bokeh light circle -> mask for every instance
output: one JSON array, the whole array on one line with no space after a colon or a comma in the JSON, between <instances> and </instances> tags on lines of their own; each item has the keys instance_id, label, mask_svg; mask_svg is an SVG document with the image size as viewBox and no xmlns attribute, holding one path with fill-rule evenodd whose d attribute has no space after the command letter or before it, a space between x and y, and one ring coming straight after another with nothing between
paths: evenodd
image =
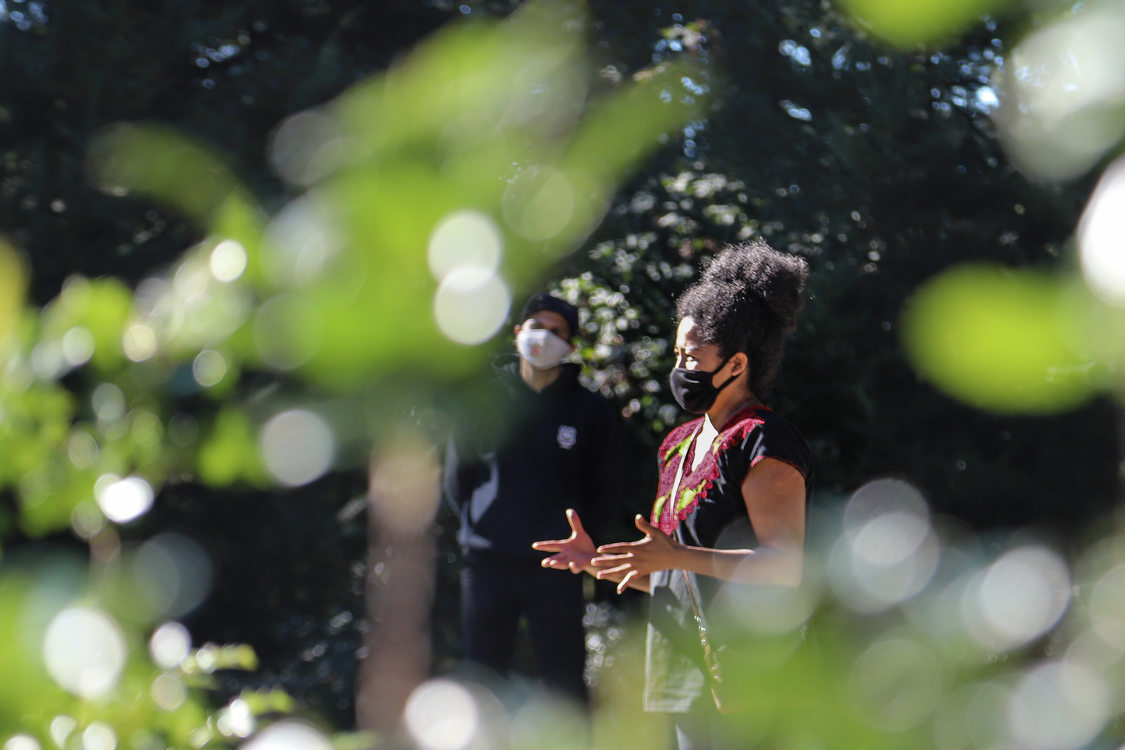
<instances>
[{"instance_id":1,"label":"bokeh light circle","mask_svg":"<svg viewBox=\"0 0 1125 750\"><path fill-rule=\"evenodd\" d=\"M428 260L431 271L436 279L440 280L460 268L475 268L494 273L499 267L502 254L503 241L500 231L492 217L480 211L466 209L453 212L442 218L434 228L429 241Z\"/></svg>"},{"instance_id":2,"label":"bokeh light circle","mask_svg":"<svg viewBox=\"0 0 1125 750\"><path fill-rule=\"evenodd\" d=\"M933 716L932 729L935 750L974 750L978 748L996 748L1009 747L1010 739L1005 715L1011 694L1010 687L993 682L967 684L947 694Z\"/></svg>"},{"instance_id":3,"label":"bokeh light circle","mask_svg":"<svg viewBox=\"0 0 1125 750\"><path fill-rule=\"evenodd\" d=\"M1042 635L1052 628L1068 607L1071 595L1071 580L1068 567L1058 554L1044 547L1029 545L1009 550L978 575L966 589L963 610L969 634L986 648L1006 650L1018 647Z\"/></svg>"},{"instance_id":4,"label":"bokeh light circle","mask_svg":"<svg viewBox=\"0 0 1125 750\"><path fill-rule=\"evenodd\" d=\"M256 719L249 703L241 698L236 698L230 702L226 708L221 711L217 723L217 727L222 734L226 736L247 737L255 731L256 725Z\"/></svg>"},{"instance_id":5,"label":"bokeh light circle","mask_svg":"<svg viewBox=\"0 0 1125 750\"><path fill-rule=\"evenodd\" d=\"M9 738L3 746L3 750L41 750L41 746L36 739L26 734L17 734Z\"/></svg>"},{"instance_id":6,"label":"bokeh light circle","mask_svg":"<svg viewBox=\"0 0 1125 750\"><path fill-rule=\"evenodd\" d=\"M173 673L163 673L154 679L149 691L154 703L164 711L174 711L180 708L186 701L188 694L187 687L179 676Z\"/></svg>"},{"instance_id":7,"label":"bokeh light circle","mask_svg":"<svg viewBox=\"0 0 1125 750\"><path fill-rule=\"evenodd\" d=\"M70 607L59 612L51 621L46 631L43 643L43 654L48 673L64 689L81 698L90 699L101 697L115 687L124 668L127 652L124 634L116 622L100 610L86 607Z\"/></svg>"},{"instance_id":8,"label":"bokeh light circle","mask_svg":"<svg viewBox=\"0 0 1125 750\"><path fill-rule=\"evenodd\" d=\"M433 305L435 320L442 333L454 342L469 345L482 343L495 334L506 319L511 305L511 293L505 282L491 271L473 267L462 267L448 274L442 281L435 296Z\"/></svg>"},{"instance_id":9,"label":"bokeh light circle","mask_svg":"<svg viewBox=\"0 0 1125 750\"><path fill-rule=\"evenodd\" d=\"M197 383L204 388L210 388L220 383L227 374L229 367L226 359L220 352L210 349L203 349L194 359L192 365L192 374Z\"/></svg>"},{"instance_id":10,"label":"bokeh light circle","mask_svg":"<svg viewBox=\"0 0 1125 750\"><path fill-rule=\"evenodd\" d=\"M99 507L108 519L116 523L126 523L135 519L146 513L152 507L154 500L154 491L150 484L141 477L131 476L113 481L100 481L95 488L95 498ZM104 479L113 475L103 475Z\"/></svg>"},{"instance_id":11,"label":"bokeh light circle","mask_svg":"<svg viewBox=\"0 0 1125 750\"><path fill-rule=\"evenodd\" d=\"M1118 159L1103 174L1088 203L1078 227L1078 245L1082 271L1087 285L1100 299L1117 306L1125 306L1125 197L1125 159Z\"/></svg>"},{"instance_id":12,"label":"bokeh light circle","mask_svg":"<svg viewBox=\"0 0 1125 750\"><path fill-rule=\"evenodd\" d=\"M231 239L226 239L216 244L210 255L209 266L212 274L218 281L227 283L235 281L243 274L248 264L247 252L241 243Z\"/></svg>"},{"instance_id":13,"label":"bokeh light circle","mask_svg":"<svg viewBox=\"0 0 1125 750\"><path fill-rule=\"evenodd\" d=\"M318 413L305 409L291 409L275 415L261 429L259 439L260 450L267 470L281 483L288 486L300 486L316 480L330 468L335 457L336 443L334 435L328 424Z\"/></svg>"},{"instance_id":14,"label":"bokeh light circle","mask_svg":"<svg viewBox=\"0 0 1125 750\"><path fill-rule=\"evenodd\" d=\"M194 609L206 598L212 583L212 565L205 551L191 539L178 533L163 533L155 536L142 544L133 556L130 568L139 593L155 614L165 617L179 617Z\"/></svg>"},{"instance_id":15,"label":"bokeh light circle","mask_svg":"<svg viewBox=\"0 0 1125 750\"><path fill-rule=\"evenodd\" d=\"M127 402L123 391L117 386L111 383L100 383L91 394L91 406L99 421L111 422L122 418L126 412Z\"/></svg>"},{"instance_id":16,"label":"bokeh light circle","mask_svg":"<svg viewBox=\"0 0 1125 750\"><path fill-rule=\"evenodd\" d=\"M1025 750L1077 750L1084 747L1100 733L1109 717L1110 703L1110 690L1100 675L1085 666L1063 661L1041 664L1024 675L1012 692L1007 712L1008 725L1016 746Z\"/></svg>"},{"instance_id":17,"label":"bokeh light circle","mask_svg":"<svg viewBox=\"0 0 1125 750\"><path fill-rule=\"evenodd\" d=\"M777 636L797 632L810 618L820 601L820 591L807 580L799 587L773 586L747 586L743 584L729 583L722 585L715 597L713 608L724 618L735 618L739 626L752 633L769 636Z\"/></svg>"},{"instance_id":18,"label":"bokeh light circle","mask_svg":"<svg viewBox=\"0 0 1125 750\"><path fill-rule=\"evenodd\" d=\"M154 632L149 641L149 650L155 664L162 669L172 669L176 667L188 656L191 645L191 635L185 626L178 622L170 621L162 624Z\"/></svg>"},{"instance_id":19,"label":"bokeh light circle","mask_svg":"<svg viewBox=\"0 0 1125 750\"><path fill-rule=\"evenodd\" d=\"M323 343L322 317L315 304L304 295L296 293L284 293L272 297L261 304L253 318L253 336L257 351L263 362L269 366L281 370L292 370L306 364L312 359Z\"/></svg>"},{"instance_id":20,"label":"bokeh light circle","mask_svg":"<svg viewBox=\"0 0 1125 750\"><path fill-rule=\"evenodd\" d=\"M560 234L573 219L577 204L575 186L567 175L556 170L540 169L521 175L511 182L502 199L502 211L505 222L521 237L536 242L549 240Z\"/></svg>"},{"instance_id":21,"label":"bokeh light circle","mask_svg":"<svg viewBox=\"0 0 1125 750\"><path fill-rule=\"evenodd\" d=\"M917 596L932 580L940 562L941 546L932 529L928 507L921 493L909 483L896 479L879 479L866 484L854 493L846 505L843 516L844 533L831 551L827 573L829 582L839 599L848 607L861 612L877 612Z\"/></svg>"},{"instance_id":22,"label":"bokeh light circle","mask_svg":"<svg viewBox=\"0 0 1125 750\"><path fill-rule=\"evenodd\" d=\"M240 746L241 750L333 750L332 744L324 734L313 726L299 721L285 719L268 726Z\"/></svg>"},{"instance_id":23,"label":"bokeh light circle","mask_svg":"<svg viewBox=\"0 0 1125 750\"><path fill-rule=\"evenodd\" d=\"M467 688L451 680L439 678L424 683L413 692L408 700L404 713L404 721L409 734L423 750L461 750L469 746L480 727L480 715L475 699Z\"/></svg>"},{"instance_id":24,"label":"bokeh light circle","mask_svg":"<svg viewBox=\"0 0 1125 750\"><path fill-rule=\"evenodd\" d=\"M306 196L289 203L275 217L266 230L261 258L264 270L272 282L279 287L303 287L318 279L341 250L343 239L326 203L313 196Z\"/></svg>"},{"instance_id":25,"label":"bokeh light circle","mask_svg":"<svg viewBox=\"0 0 1125 750\"><path fill-rule=\"evenodd\" d=\"M1095 583L1088 607L1088 612L1092 631L1102 640L1115 648L1120 652L1125 652L1125 564L1120 564L1103 574Z\"/></svg>"},{"instance_id":26,"label":"bokeh light circle","mask_svg":"<svg viewBox=\"0 0 1125 750\"><path fill-rule=\"evenodd\" d=\"M1125 47L1119 42L1125 35L1125 20L1119 10L1090 6L1052 23L1043 24L1020 41L1007 55L997 84L1001 105L994 114L1001 135L1014 164L1031 175L1050 180L1069 180L1086 172L1119 142L1125 130L1120 101L1125 97L1125 80L1119 72L1125 68Z\"/></svg>"},{"instance_id":27,"label":"bokeh light circle","mask_svg":"<svg viewBox=\"0 0 1125 750\"><path fill-rule=\"evenodd\" d=\"M78 724L76 719L67 715L57 715L51 721L48 730L51 739L58 747L63 748L67 746L68 739L77 728Z\"/></svg>"},{"instance_id":28,"label":"bokeh light circle","mask_svg":"<svg viewBox=\"0 0 1125 750\"><path fill-rule=\"evenodd\" d=\"M118 740L115 730L108 724L101 721L92 721L82 733L81 750L115 750L118 746Z\"/></svg>"},{"instance_id":29,"label":"bokeh light circle","mask_svg":"<svg viewBox=\"0 0 1125 750\"><path fill-rule=\"evenodd\" d=\"M95 341L93 336L86 327L76 326L69 329L63 336L61 342L61 349L63 357L69 366L74 367L81 366L91 359L95 351Z\"/></svg>"},{"instance_id":30,"label":"bokeh light circle","mask_svg":"<svg viewBox=\"0 0 1125 750\"><path fill-rule=\"evenodd\" d=\"M127 358L135 362L141 362L146 361L154 355L157 349L157 339L155 331L149 325L141 323L135 323L128 326L122 334L122 349Z\"/></svg>"},{"instance_id":31,"label":"bokeh light circle","mask_svg":"<svg viewBox=\"0 0 1125 750\"><path fill-rule=\"evenodd\" d=\"M935 711L944 694L946 677L942 664L933 649L906 637L890 636L875 642L858 658L852 670L849 681L852 696L863 717L881 731L904 731L922 723Z\"/></svg>"},{"instance_id":32,"label":"bokeh light circle","mask_svg":"<svg viewBox=\"0 0 1125 750\"><path fill-rule=\"evenodd\" d=\"M296 185L308 186L330 173L341 161L340 157L347 158L347 150L339 154L331 145L341 140L339 127L333 118L321 111L309 110L292 115L283 122L274 135L270 145L269 154L273 166L284 179Z\"/></svg>"},{"instance_id":33,"label":"bokeh light circle","mask_svg":"<svg viewBox=\"0 0 1125 750\"><path fill-rule=\"evenodd\" d=\"M591 746L585 731L576 731L575 727L581 727L584 718L579 707L572 702L549 696L535 696L517 709L509 722L508 733L511 747L532 748L550 747L554 750L585 750Z\"/></svg>"}]
</instances>

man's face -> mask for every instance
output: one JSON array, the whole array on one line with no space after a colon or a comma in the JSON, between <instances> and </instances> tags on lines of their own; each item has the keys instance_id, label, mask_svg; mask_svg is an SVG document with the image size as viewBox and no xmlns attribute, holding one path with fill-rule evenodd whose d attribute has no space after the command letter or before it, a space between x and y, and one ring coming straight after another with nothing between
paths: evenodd
<instances>
[{"instance_id":1,"label":"man's face","mask_svg":"<svg viewBox=\"0 0 1125 750\"><path fill-rule=\"evenodd\" d=\"M522 328L532 330L547 330L566 342L570 343L571 332L565 318L557 312L546 310L542 310L534 313L520 325L516 326L514 330L517 335Z\"/></svg>"}]
</instances>

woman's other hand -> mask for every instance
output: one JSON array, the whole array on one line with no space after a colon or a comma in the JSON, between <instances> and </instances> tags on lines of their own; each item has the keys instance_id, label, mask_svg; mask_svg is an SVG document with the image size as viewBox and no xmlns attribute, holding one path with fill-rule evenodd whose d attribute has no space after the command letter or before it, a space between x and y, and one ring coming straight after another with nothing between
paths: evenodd
<instances>
[{"instance_id":1,"label":"woman's other hand","mask_svg":"<svg viewBox=\"0 0 1125 750\"><path fill-rule=\"evenodd\" d=\"M575 575L587 570L593 573L590 564L596 553L591 537L584 529L576 510L566 509L566 517L571 529L571 535L565 539L537 541L532 543L532 548L538 551L555 553L543 559L540 563L542 567L559 570L569 570Z\"/></svg>"},{"instance_id":2,"label":"woman's other hand","mask_svg":"<svg viewBox=\"0 0 1125 750\"><path fill-rule=\"evenodd\" d=\"M589 562L597 569L596 578L618 581L617 592L621 593L630 585L647 590L647 585L637 585L652 572L676 567L675 556L681 545L670 536L651 524L642 515L636 515L635 526L644 536L636 541L603 545L597 548L598 555Z\"/></svg>"}]
</instances>

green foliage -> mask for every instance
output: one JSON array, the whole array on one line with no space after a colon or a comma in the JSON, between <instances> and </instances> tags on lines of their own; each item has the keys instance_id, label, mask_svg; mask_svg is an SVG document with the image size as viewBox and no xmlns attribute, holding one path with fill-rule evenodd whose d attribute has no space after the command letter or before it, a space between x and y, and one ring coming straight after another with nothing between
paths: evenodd
<instances>
[{"instance_id":1,"label":"green foliage","mask_svg":"<svg viewBox=\"0 0 1125 750\"><path fill-rule=\"evenodd\" d=\"M298 196L269 216L226 160L197 138L154 124L115 124L92 139L87 161L94 183L112 196L149 199L198 224L205 236L165 273L147 278L133 291L118 280L73 276L50 304L25 312L31 323L17 332L13 323L24 294L13 250L0 246L0 259L12 273L1 289L8 348L3 390L5 454L0 487L16 496L16 522L28 536L71 530L90 542L98 588L57 590L44 645L32 637L30 652L47 662L23 661L22 633L5 644L15 674L44 689L11 704L0 734L20 732L64 746L75 732L172 747L230 746L256 731L255 716L294 711L284 694L242 695L216 714L206 704L215 671L256 668L257 657L249 647L205 645L165 663L156 643L170 632L158 622L198 603L182 597L202 585L193 545L157 536L134 550L121 544L117 530L145 514L165 480L193 473L209 485L305 484L355 457L346 449L392 431L404 410L393 383L408 382L416 399L432 399L436 388L481 370L487 350L478 346L504 323L514 294L523 294L549 264L572 250L598 224L621 177L657 146L659 137L695 116L701 100L678 93L690 67L671 64L607 95L591 96L580 9L564 4L529 4L507 21L463 24L442 33L375 78L360 82L334 100L282 122L270 156ZM69 629L103 639L78 646L71 676L50 667L61 647L49 635ZM322 390L355 394L351 410L293 407L325 399ZM46 589L32 585L4 609L18 619ZM108 664L86 664L97 653L110 654ZM141 646L151 631L151 661ZM466 226L480 230L468 239L458 229Z\"/></svg>"},{"instance_id":2,"label":"green foliage","mask_svg":"<svg viewBox=\"0 0 1125 750\"><path fill-rule=\"evenodd\" d=\"M185 630L181 639L176 627L127 618L100 592L97 583L88 584L81 564L58 557L34 566L7 563L0 591L0 631L4 636L0 656L5 678L0 681L0 736L19 734L35 738L42 747L68 747L86 737L85 743L104 736L131 746L147 746L158 742L164 747L189 749L210 742L212 747L234 747L252 730L255 717L292 709L291 699L281 694L247 698L245 720L236 725L212 718L206 684L199 676L219 670L255 668L255 655L244 646L219 648L209 644L191 652ZM126 602L138 596L134 591Z\"/></svg>"},{"instance_id":3,"label":"green foliage","mask_svg":"<svg viewBox=\"0 0 1125 750\"><path fill-rule=\"evenodd\" d=\"M26 271L21 260L8 242L0 235L0 288L0 348L0 352L17 327L23 308L26 283Z\"/></svg>"},{"instance_id":4,"label":"green foliage","mask_svg":"<svg viewBox=\"0 0 1125 750\"><path fill-rule=\"evenodd\" d=\"M250 417L242 410L229 406L217 414L207 435L203 438L198 452L197 469L198 477L207 484L215 486L227 486L243 480L251 484L261 484L268 481L258 448L255 429Z\"/></svg>"},{"instance_id":5,"label":"green foliage","mask_svg":"<svg viewBox=\"0 0 1125 750\"><path fill-rule=\"evenodd\" d=\"M916 47L948 44L980 20L983 16L993 14L1007 4L1005 0L927 0L923 2L909 2L902 0L842 0L840 4L862 28L868 30L884 41L898 47L908 49Z\"/></svg>"},{"instance_id":6,"label":"green foliage","mask_svg":"<svg viewBox=\"0 0 1125 750\"><path fill-rule=\"evenodd\" d=\"M916 292L904 314L903 333L908 352L919 372L963 400L985 409L1040 412L1070 409L1090 397L1093 391L1105 386L1094 376L1105 369L1074 346L1081 339L1077 330L1082 320L1073 309L1074 301L1057 279L1034 271L1017 272L995 267L962 265L930 281Z\"/></svg>"},{"instance_id":7,"label":"green foliage","mask_svg":"<svg viewBox=\"0 0 1125 750\"><path fill-rule=\"evenodd\" d=\"M818 459L818 488L842 492L881 472L917 474L937 506L984 525L1087 515L1113 498L1112 424L1080 413L1071 423L1004 420L959 407L918 384L897 346L900 309L919 285L903 334L923 376L985 410L1056 412L1116 386L1099 368L1121 362L1118 314L1080 294L1057 272L1048 280L1024 269L1057 265L1082 204L1082 188L1032 186L1002 157L988 117L992 78L1011 49L992 23L969 30L973 18L999 4L845 2L862 27L906 50L964 34L965 44L940 53L890 52L853 34L850 19L812 0L784 5L701 1L687 4L592 3L593 25L571 6L529 4L504 23L471 16L391 63L391 58L438 21L418 3L340 8L331 3L197 4L188 22L167 8L61 4L18 25L0 17L1 133L0 221L13 240L0 245L0 487L15 501L0 508L5 557L0 584L0 734L31 733L45 747L111 731L123 746L228 747L298 704L282 692L244 691L216 712L209 691L226 682L222 670L257 666L246 647L205 645L169 666L144 653L166 612L136 580L140 557L117 537L138 533L106 488L161 490L171 478L198 477L196 525L247 555L225 557L247 620L270 619L270 636L292 645L310 632L341 643L343 626L254 609L263 566L332 567L334 579L349 580L348 560L247 544L276 532L228 494L204 507L224 486L263 487L280 478L270 471L322 456L289 482L309 482L336 464L360 463L373 434L403 419L426 422L430 403L482 369L513 301L552 269L560 291L586 308L582 354L594 385L613 396L647 443L680 418L664 391L673 298L719 245L758 234L812 262L811 301L774 403L807 430ZM1033 719L1065 705L1071 732L1051 747L1111 740L1116 711L1099 702L1119 681L1119 579L1110 539L1088 556L1063 625L1013 646L979 641L965 622L937 618L981 599L965 593L1009 572L956 547L941 553L951 568L876 608L853 580L797 607L816 637L784 665L752 659L741 666L755 700L746 735L786 746L971 748L989 738L1025 745L1038 737L981 716L980 704ZM61 612L88 616L126 643L119 679L96 698L79 699L44 669L43 633ZM650 747L659 730L636 716L635 684L613 671L640 668L616 651L596 677L634 690L609 691L595 723L617 747ZM94 562L54 579L35 564L17 574L12 542L71 530L89 542ZM900 546L918 527L878 526L829 572L894 560L891 573L919 571ZM524 746L566 746L569 725L530 711L509 724ZM306 531L333 524L338 507L322 503L273 517ZM267 426L295 413L299 429L281 435L296 450L263 456ZM1087 721L1054 690L1061 670L1093 700ZM304 584L273 584L270 597L295 608L318 573L302 570ZM1050 175L1082 173L1116 143L1110 126L1080 164ZM757 654L788 654L792 633L746 643ZM1014 271L950 271L951 265L984 259ZM655 152L653 166L621 190L617 182ZM14 246L24 247L35 273L30 292ZM79 177L87 165L105 195L90 194ZM491 2L463 6L505 13L519 3ZM1013 86L1039 59L1020 55ZM372 66L387 71L337 92ZM1002 632L1021 617L993 612ZM333 737L340 748L372 739ZM1077 661L1040 661L1063 650ZM1032 137L1011 153L1036 153ZM994 121L1009 140L1013 121ZM1031 111L1041 101L1017 90ZM600 59L586 57L587 33Z\"/></svg>"}]
</instances>

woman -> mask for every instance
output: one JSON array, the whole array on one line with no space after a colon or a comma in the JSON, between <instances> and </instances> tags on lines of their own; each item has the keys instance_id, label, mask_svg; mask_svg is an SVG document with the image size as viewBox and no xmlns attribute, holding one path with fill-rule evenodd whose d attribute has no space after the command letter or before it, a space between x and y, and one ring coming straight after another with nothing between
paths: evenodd
<instances>
[{"instance_id":1,"label":"woman","mask_svg":"<svg viewBox=\"0 0 1125 750\"><path fill-rule=\"evenodd\" d=\"M723 582L795 586L801 581L807 495L812 457L798 429L761 403L780 366L784 335L793 329L801 306L808 265L799 257L775 251L763 242L726 247L677 302L676 363L670 375L670 388L680 406L701 417L673 429L660 446L658 493L650 519L635 518L641 540L595 546L573 509L566 512L573 533L566 539L533 543L535 549L551 553L542 566L617 581L619 593L629 586L651 594L646 647L645 710L673 713L680 750L718 746L721 732L694 610L701 607L705 618Z\"/></svg>"}]
</instances>

